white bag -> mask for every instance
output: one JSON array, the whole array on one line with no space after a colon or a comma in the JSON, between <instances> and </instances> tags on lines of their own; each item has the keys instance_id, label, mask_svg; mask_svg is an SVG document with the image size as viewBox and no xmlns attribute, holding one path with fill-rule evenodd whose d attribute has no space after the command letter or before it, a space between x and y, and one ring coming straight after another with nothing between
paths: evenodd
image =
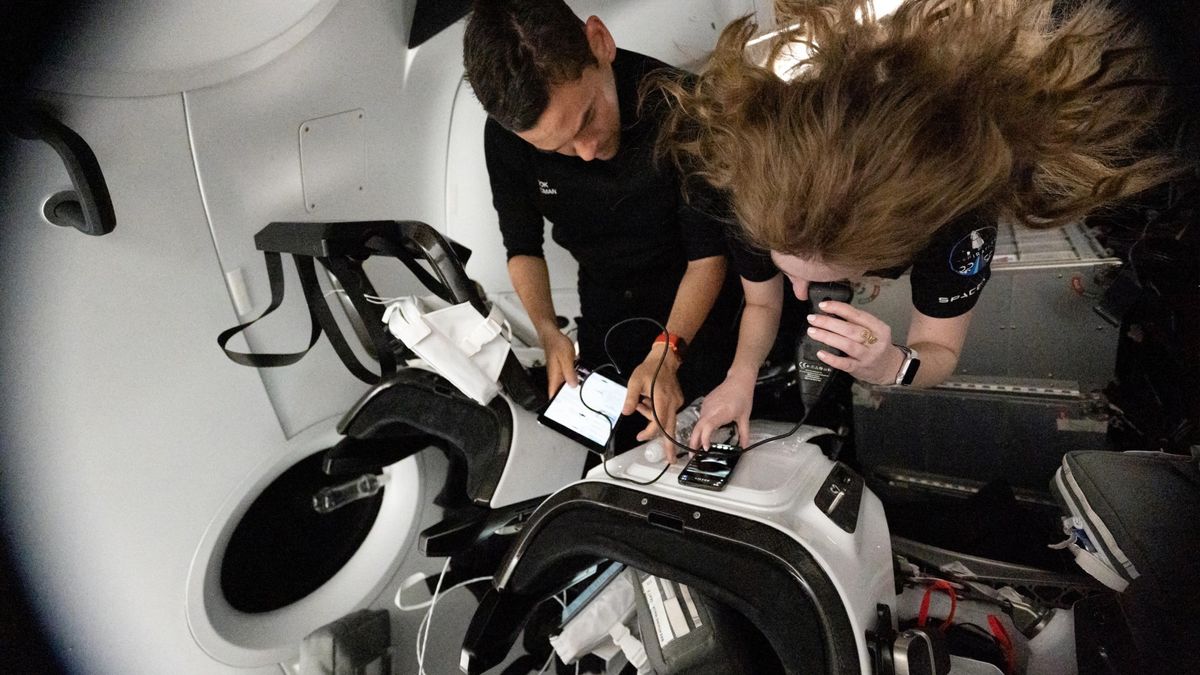
<instances>
[{"instance_id":1,"label":"white bag","mask_svg":"<svg viewBox=\"0 0 1200 675\"><path fill-rule=\"evenodd\" d=\"M482 404L490 402L499 391L498 380L511 346L502 333L503 316L495 306L487 317L483 316L468 302L436 309L420 298L413 296L398 299L387 306L383 319L391 333L400 340L463 393Z\"/></svg>"},{"instance_id":2,"label":"white bag","mask_svg":"<svg viewBox=\"0 0 1200 675\"><path fill-rule=\"evenodd\" d=\"M635 592L628 574L621 571L564 626L559 634L549 638L551 644L560 659L565 663L572 663L610 641L617 642L616 637L626 638L629 630L622 632L615 627L622 626L635 614ZM616 630L616 636L610 634Z\"/></svg>"}]
</instances>

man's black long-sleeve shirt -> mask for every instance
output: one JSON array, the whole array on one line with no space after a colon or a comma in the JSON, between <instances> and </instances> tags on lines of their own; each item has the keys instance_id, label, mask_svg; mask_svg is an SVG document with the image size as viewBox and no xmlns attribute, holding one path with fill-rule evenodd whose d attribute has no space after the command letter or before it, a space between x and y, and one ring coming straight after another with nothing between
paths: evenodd
<instances>
[{"instance_id":1,"label":"man's black long-sleeve shirt","mask_svg":"<svg viewBox=\"0 0 1200 675\"><path fill-rule=\"evenodd\" d=\"M689 184L689 199L684 198L679 174L669 161L655 162L654 149L666 104L660 93L639 106L639 88L646 76L667 66L658 60L618 49L613 65L621 127L618 151L611 160L591 160L540 151L490 118L485 125L485 152L493 195L507 256L543 256L544 219L552 222L551 237L578 261L580 310L577 336L581 363L593 368L612 359L625 374L645 357L658 330L649 322L635 321L610 334L609 329L625 319L644 316L665 325L689 261L727 254L725 235L726 201L698 181ZM678 375L686 397L702 394L720 382L733 357L736 332L735 319L741 295L735 276L731 272L713 307L691 344L691 352L700 356L686 359Z\"/></svg>"},{"instance_id":2,"label":"man's black long-sleeve shirt","mask_svg":"<svg viewBox=\"0 0 1200 675\"><path fill-rule=\"evenodd\" d=\"M544 218L552 223L551 236L579 262L581 286L614 291L667 283L676 286L688 261L726 253L722 222L707 211L714 201L703 194L685 202L681 192L679 176L669 162L654 162L654 146L663 109L660 95L639 108L639 85L649 73L669 67L655 59L619 49L613 64L621 123L619 150L611 160L588 160L540 151L489 118L485 128L485 153L493 195L508 258L518 255L542 256Z\"/></svg>"}]
</instances>

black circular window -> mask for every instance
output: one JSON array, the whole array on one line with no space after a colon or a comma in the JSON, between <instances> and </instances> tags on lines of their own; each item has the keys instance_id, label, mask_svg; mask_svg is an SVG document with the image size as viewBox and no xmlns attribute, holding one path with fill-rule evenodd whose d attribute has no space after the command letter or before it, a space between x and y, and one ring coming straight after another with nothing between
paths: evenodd
<instances>
[{"instance_id":1,"label":"black circular window","mask_svg":"<svg viewBox=\"0 0 1200 675\"><path fill-rule=\"evenodd\" d=\"M321 471L323 453L317 453L287 470L266 488L245 513L232 535L220 565L221 587L227 601L233 608L246 613L260 613L279 609L305 597L334 576L356 552L367 536L379 512L383 491L369 498L350 503L328 514L317 513L312 507L312 497L321 488L347 481L349 477L330 478Z\"/></svg>"}]
</instances>

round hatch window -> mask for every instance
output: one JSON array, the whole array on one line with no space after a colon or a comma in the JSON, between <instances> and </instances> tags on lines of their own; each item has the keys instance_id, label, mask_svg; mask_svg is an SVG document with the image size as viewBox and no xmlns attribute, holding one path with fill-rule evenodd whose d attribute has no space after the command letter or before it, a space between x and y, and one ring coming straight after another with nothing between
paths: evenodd
<instances>
[{"instance_id":1,"label":"round hatch window","mask_svg":"<svg viewBox=\"0 0 1200 675\"><path fill-rule=\"evenodd\" d=\"M233 609L250 614L269 612L289 605L307 596L332 578L354 555L368 535L380 510L384 490L323 515L313 508L313 495L322 488L344 482L350 477L329 477L321 469L324 453L317 453L288 469L264 489L247 510L231 536L220 565L220 585L226 600Z\"/></svg>"}]
</instances>

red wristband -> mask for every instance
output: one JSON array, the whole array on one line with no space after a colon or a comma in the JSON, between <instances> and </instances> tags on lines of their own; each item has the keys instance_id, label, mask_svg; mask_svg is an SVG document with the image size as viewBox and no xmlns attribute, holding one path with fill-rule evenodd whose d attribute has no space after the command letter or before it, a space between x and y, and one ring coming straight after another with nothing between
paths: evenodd
<instances>
[{"instance_id":1,"label":"red wristband","mask_svg":"<svg viewBox=\"0 0 1200 675\"><path fill-rule=\"evenodd\" d=\"M666 343L672 352L681 360L687 347L686 341L678 335L667 332L663 332L656 337L653 344L656 345L662 343Z\"/></svg>"}]
</instances>

